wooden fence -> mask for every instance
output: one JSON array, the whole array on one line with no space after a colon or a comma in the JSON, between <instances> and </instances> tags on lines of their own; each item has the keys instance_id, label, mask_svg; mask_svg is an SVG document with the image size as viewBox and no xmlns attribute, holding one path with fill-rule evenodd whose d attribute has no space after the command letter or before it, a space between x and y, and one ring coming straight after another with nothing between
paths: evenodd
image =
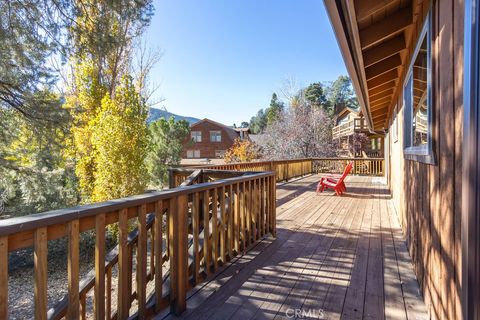
<instances>
[{"instance_id":1,"label":"wooden fence","mask_svg":"<svg viewBox=\"0 0 480 320\"><path fill-rule=\"evenodd\" d=\"M94 291L93 312L96 319L126 319L131 315L144 319L168 307L177 314L186 309L186 292L218 271L224 264L236 255L249 249L254 243L267 234L275 235L276 218L275 207L275 175L271 172L262 172L186 186L160 192L153 192L127 198L68 209L54 211L0 221L0 320L9 318L8 299L8 271L9 253L20 249L32 247L34 251L34 309L35 319L86 318L88 310L92 309L86 298L90 291ZM66 258L68 262L68 295L48 311L47 280L47 242L60 238L68 238L68 252ZM95 271L85 279L79 279L79 239L81 232L95 231ZM118 245L112 252L106 252L106 235L107 225L118 225ZM129 229L133 224L138 228L129 234ZM114 268L118 270L116 278L111 275ZM147 291L148 282L152 283L153 290ZM112 299L117 299L116 304L112 303Z\"/></svg>"}]
</instances>

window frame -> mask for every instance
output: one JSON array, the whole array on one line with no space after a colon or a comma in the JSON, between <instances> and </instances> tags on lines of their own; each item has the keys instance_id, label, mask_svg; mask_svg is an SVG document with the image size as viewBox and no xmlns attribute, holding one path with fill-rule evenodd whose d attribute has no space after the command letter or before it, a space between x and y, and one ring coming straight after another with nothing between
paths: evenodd
<instances>
[{"instance_id":1,"label":"window frame","mask_svg":"<svg viewBox=\"0 0 480 320\"><path fill-rule=\"evenodd\" d=\"M191 132L191 140L194 142L202 142L202 131L198 130L194 130L192 131ZM194 139L194 135L195 133L195 137ZM198 136L197 134L198 132ZM198 138L199 136L199 140Z\"/></svg>"},{"instance_id":2,"label":"window frame","mask_svg":"<svg viewBox=\"0 0 480 320\"><path fill-rule=\"evenodd\" d=\"M222 134L221 130L210 130L210 142L222 142ZM212 134L215 134L215 135L213 136L221 138L219 139L221 140L214 139L216 140L212 140ZM218 133L218 137L216 134L216 133Z\"/></svg>"},{"instance_id":3,"label":"window frame","mask_svg":"<svg viewBox=\"0 0 480 320\"><path fill-rule=\"evenodd\" d=\"M422 30L418 38L403 85L404 133L403 146L405 159L433 165L436 164L436 159L433 146L433 134L434 106L432 96L432 25L431 12L429 12L426 17ZM428 105L427 124L428 128L427 133L427 144L417 146L413 146L413 133L414 135L413 125L413 67L425 37L427 44L427 101ZM410 105L407 105L406 96L408 91L410 99ZM409 82L412 82L410 88L407 92L407 87Z\"/></svg>"}]
</instances>

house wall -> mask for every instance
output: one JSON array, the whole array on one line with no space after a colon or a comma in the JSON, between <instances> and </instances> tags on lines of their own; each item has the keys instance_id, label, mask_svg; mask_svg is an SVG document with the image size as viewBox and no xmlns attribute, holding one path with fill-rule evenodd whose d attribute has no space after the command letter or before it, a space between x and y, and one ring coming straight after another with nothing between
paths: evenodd
<instances>
[{"instance_id":1,"label":"house wall","mask_svg":"<svg viewBox=\"0 0 480 320\"><path fill-rule=\"evenodd\" d=\"M189 134L188 138L184 141L182 154L182 158L187 158L187 150L200 150L200 158L216 158L215 154L216 150L221 150L225 151L233 145L234 141L229 135L226 131L224 127L216 125L213 123L206 121L205 121L195 124L191 127L191 131L202 131L202 142L192 142L190 135ZM210 131L214 131L212 130L221 131L221 142L210 142Z\"/></svg>"},{"instance_id":2,"label":"house wall","mask_svg":"<svg viewBox=\"0 0 480 320\"><path fill-rule=\"evenodd\" d=\"M398 141L394 137L395 123L392 116L388 139L391 165L390 182L393 202L407 241L408 248L414 264L414 268L423 293L426 304L432 319L461 319L461 179L462 134L463 126L463 21L464 11L463 0L433 1L431 13L433 18L432 47L432 90L434 118L433 143L436 156L436 165L430 165L403 159L403 98L400 90L398 98ZM419 21L414 34L418 34L422 27L423 21ZM413 39L410 46L410 56L417 39ZM424 16L428 10L428 3L423 10ZM403 89L403 77L399 85Z\"/></svg>"}]
</instances>

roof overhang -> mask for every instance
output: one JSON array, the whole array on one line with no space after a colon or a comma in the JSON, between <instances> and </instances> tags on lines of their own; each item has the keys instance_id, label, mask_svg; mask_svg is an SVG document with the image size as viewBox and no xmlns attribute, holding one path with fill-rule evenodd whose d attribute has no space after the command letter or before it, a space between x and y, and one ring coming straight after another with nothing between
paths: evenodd
<instances>
[{"instance_id":1,"label":"roof overhang","mask_svg":"<svg viewBox=\"0 0 480 320\"><path fill-rule=\"evenodd\" d=\"M348 72L357 95L361 113L363 114L370 130L374 132L384 132L388 126L389 117L392 111L401 88L400 80L407 57L407 45L412 35L412 29L414 18L413 10L418 4L416 0L324 0L329 17Z\"/></svg>"}]
</instances>

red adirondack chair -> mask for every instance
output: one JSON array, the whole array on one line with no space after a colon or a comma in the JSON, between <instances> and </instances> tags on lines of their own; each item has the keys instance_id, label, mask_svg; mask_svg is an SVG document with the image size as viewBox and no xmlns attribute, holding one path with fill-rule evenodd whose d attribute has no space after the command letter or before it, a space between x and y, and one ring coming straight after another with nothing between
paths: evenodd
<instances>
[{"instance_id":1,"label":"red adirondack chair","mask_svg":"<svg viewBox=\"0 0 480 320\"><path fill-rule=\"evenodd\" d=\"M345 177L349 174L353 167L353 163L349 163L345 168L343 173L341 176L337 175L329 175L321 178L321 179L317 186L317 193L319 192L323 192L325 188L330 188L334 190L335 190L336 194L340 196L342 194L347 190L344 181Z\"/></svg>"}]
</instances>

